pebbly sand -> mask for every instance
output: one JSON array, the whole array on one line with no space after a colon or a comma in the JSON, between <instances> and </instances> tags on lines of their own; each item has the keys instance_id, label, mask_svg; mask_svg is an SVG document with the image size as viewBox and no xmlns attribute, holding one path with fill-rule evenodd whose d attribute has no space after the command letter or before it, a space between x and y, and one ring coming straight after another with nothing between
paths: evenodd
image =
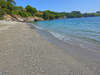
<instances>
[{"instance_id":1,"label":"pebbly sand","mask_svg":"<svg viewBox=\"0 0 100 75\"><path fill-rule=\"evenodd\" d=\"M58 48L56 45L52 44L43 38L36 32L35 28L30 25L24 23L18 22L12 22L0 21L0 25L3 24L5 24L5 26L0 28L0 75L96 75L96 73L91 70L83 64L75 59L74 57L70 55L61 48Z\"/></svg>"}]
</instances>

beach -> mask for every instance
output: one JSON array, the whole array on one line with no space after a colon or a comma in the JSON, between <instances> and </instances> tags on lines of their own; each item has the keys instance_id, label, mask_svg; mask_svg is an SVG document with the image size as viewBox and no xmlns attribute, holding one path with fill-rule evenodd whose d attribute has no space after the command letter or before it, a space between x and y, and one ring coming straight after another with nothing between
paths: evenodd
<instances>
[{"instance_id":1,"label":"beach","mask_svg":"<svg viewBox=\"0 0 100 75\"><path fill-rule=\"evenodd\" d=\"M20 22L16 22L0 21L0 25L3 24L5 24L5 26L0 28L0 75L99 75L99 72L97 72L94 70L89 68L83 63L82 63L79 61L74 57L66 52L64 49L57 46L44 39L45 38L41 37L39 33L37 33L35 27L30 24Z\"/></svg>"}]
</instances>

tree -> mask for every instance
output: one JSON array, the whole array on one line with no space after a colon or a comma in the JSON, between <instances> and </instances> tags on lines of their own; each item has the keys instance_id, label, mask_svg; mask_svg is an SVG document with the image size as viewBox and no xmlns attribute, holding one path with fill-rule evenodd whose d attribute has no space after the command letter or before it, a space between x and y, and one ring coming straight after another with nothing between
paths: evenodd
<instances>
[{"instance_id":1,"label":"tree","mask_svg":"<svg viewBox=\"0 0 100 75\"><path fill-rule=\"evenodd\" d=\"M43 17L45 20L49 20L49 13L45 11L44 13L43 11Z\"/></svg>"},{"instance_id":2,"label":"tree","mask_svg":"<svg viewBox=\"0 0 100 75\"><path fill-rule=\"evenodd\" d=\"M7 0L5 1L11 4L14 5L17 3L13 0Z\"/></svg>"},{"instance_id":3,"label":"tree","mask_svg":"<svg viewBox=\"0 0 100 75\"><path fill-rule=\"evenodd\" d=\"M19 11L18 14L19 15L22 17L25 17L32 16L29 12L21 11Z\"/></svg>"},{"instance_id":4,"label":"tree","mask_svg":"<svg viewBox=\"0 0 100 75\"><path fill-rule=\"evenodd\" d=\"M82 15L80 11L72 11L71 13L67 13L67 17L69 18L73 18L82 17Z\"/></svg>"},{"instance_id":5,"label":"tree","mask_svg":"<svg viewBox=\"0 0 100 75\"><path fill-rule=\"evenodd\" d=\"M55 19L56 15L54 14L53 13L53 12L47 10L43 12L43 17L46 21L47 20Z\"/></svg>"},{"instance_id":6,"label":"tree","mask_svg":"<svg viewBox=\"0 0 100 75\"><path fill-rule=\"evenodd\" d=\"M42 17L43 15L43 13L42 12L38 12L34 15L38 17Z\"/></svg>"},{"instance_id":7,"label":"tree","mask_svg":"<svg viewBox=\"0 0 100 75\"><path fill-rule=\"evenodd\" d=\"M88 13L84 13L83 16L84 17L88 17L89 16Z\"/></svg>"},{"instance_id":8,"label":"tree","mask_svg":"<svg viewBox=\"0 0 100 75\"><path fill-rule=\"evenodd\" d=\"M3 14L4 16L5 12L1 7L0 10L0 20L3 19Z\"/></svg>"},{"instance_id":9,"label":"tree","mask_svg":"<svg viewBox=\"0 0 100 75\"><path fill-rule=\"evenodd\" d=\"M2 8L6 8L7 7L6 4L5 0L0 0L0 7Z\"/></svg>"},{"instance_id":10,"label":"tree","mask_svg":"<svg viewBox=\"0 0 100 75\"><path fill-rule=\"evenodd\" d=\"M25 9L21 6L16 6L15 5L14 10L20 11L23 11Z\"/></svg>"},{"instance_id":11,"label":"tree","mask_svg":"<svg viewBox=\"0 0 100 75\"><path fill-rule=\"evenodd\" d=\"M6 0L7 6L8 9L12 11L13 9L14 11L14 8L15 4L16 4L14 0Z\"/></svg>"},{"instance_id":12,"label":"tree","mask_svg":"<svg viewBox=\"0 0 100 75\"><path fill-rule=\"evenodd\" d=\"M26 7L26 11L30 13L34 16L37 11L35 7L34 9L33 7L29 5L27 6Z\"/></svg>"},{"instance_id":13,"label":"tree","mask_svg":"<svg viewBox=\"0 0 100 75\"><path fill-rule=\"evenodd\" d=\"M49 17L50 20L55 19L55 15L54 14L50 14Z\"/></svg>"},{"instance_id":14,"label":"tree","mask_svg":"<svg viewBox=\"0 0 100 75\"><path fill-rule=\"evenodd\" d=\"M10 11L14 10L14 6L8 2L7 3L7 9L12 10Z\"/></svg>"},{"instance_id":15,"label":"tree","mask_svg":"<svg viewBox=\"0 0 100 75\"><path fill-rule=\"evenodd\" d=\"M100 13L100 11L96 11L96 13Z\"/></svg>"},{"instance_id":16,"label":"tree","mask_svg":"<svg viewBox=\"0 0 100 75\"><path fill-rule=\"evenodd\" d=\"M60 14L56 14L55 17L57 19L62 18L62 15Z\"/></svg>"}]
</instances>

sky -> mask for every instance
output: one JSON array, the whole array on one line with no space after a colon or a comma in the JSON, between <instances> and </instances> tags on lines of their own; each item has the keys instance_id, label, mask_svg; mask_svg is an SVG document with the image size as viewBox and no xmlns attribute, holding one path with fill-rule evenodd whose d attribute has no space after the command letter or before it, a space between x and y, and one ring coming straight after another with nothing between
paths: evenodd
<instances>
[{"instance_id":1,"label":"sky","mask_svg":"<svg viewBox=\"0 0 100 75\"><path fill-rule=\"evenodd\" d=\"M30 5L36 8L38 9L36 10L39 10L43 11L44 10L48 10L60 12L67 12L76 11L80 11L84 13L85 12L93 12L100 11L100 0L15 0L18 6L23 6L24 7L28 5Z\"/></svg>"}]
</instances>

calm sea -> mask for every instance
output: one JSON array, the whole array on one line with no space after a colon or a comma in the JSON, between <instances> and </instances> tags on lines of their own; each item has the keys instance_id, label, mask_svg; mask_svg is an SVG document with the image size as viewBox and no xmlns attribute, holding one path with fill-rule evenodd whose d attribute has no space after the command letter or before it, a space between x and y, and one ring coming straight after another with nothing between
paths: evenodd
<instances>
[{"instance_id":1,"label":"calm sea","mask_svg":"<svg viewBox=\"0 0 100 75\"><path fill-rule=\"evenodd\" d=\"M100 17L89 17L87 18L80 18L66 19L54 20L48 21L44 21L36 22L37 27L36 25L36 27L40 29L48 32L58 39L63 41L66 42L71 43L71 42L75 43L73 42L78 42L84 45L84 43L90 43L100 45Z\"/></svg>"},{"instance_id":2,"label":"calm sea","mask_svg":"<svg viewBox=\"0 0 100 75\"><path fill-rule=\"evenodd\" d=\"M58 46L60 46L65 49L65 51L74 57L80 62L84 63L87 67L94 70L94 72L99 73L96 75L100 75L100 17L89 17L85 18L81 18L65 19L53 20L47 21L43 21L37 22L35 23L35 27L41 31L39 32L42 32L41 36L42 35L43 37L46 33L48 35L46 35L47 37L45 38L49 38L47 40L55 42L57 42L53 44L61 44ZM53 37L54 39L51 38ZM57 39L58 41L55 40Z\"/></svg>"}]
</instances>

